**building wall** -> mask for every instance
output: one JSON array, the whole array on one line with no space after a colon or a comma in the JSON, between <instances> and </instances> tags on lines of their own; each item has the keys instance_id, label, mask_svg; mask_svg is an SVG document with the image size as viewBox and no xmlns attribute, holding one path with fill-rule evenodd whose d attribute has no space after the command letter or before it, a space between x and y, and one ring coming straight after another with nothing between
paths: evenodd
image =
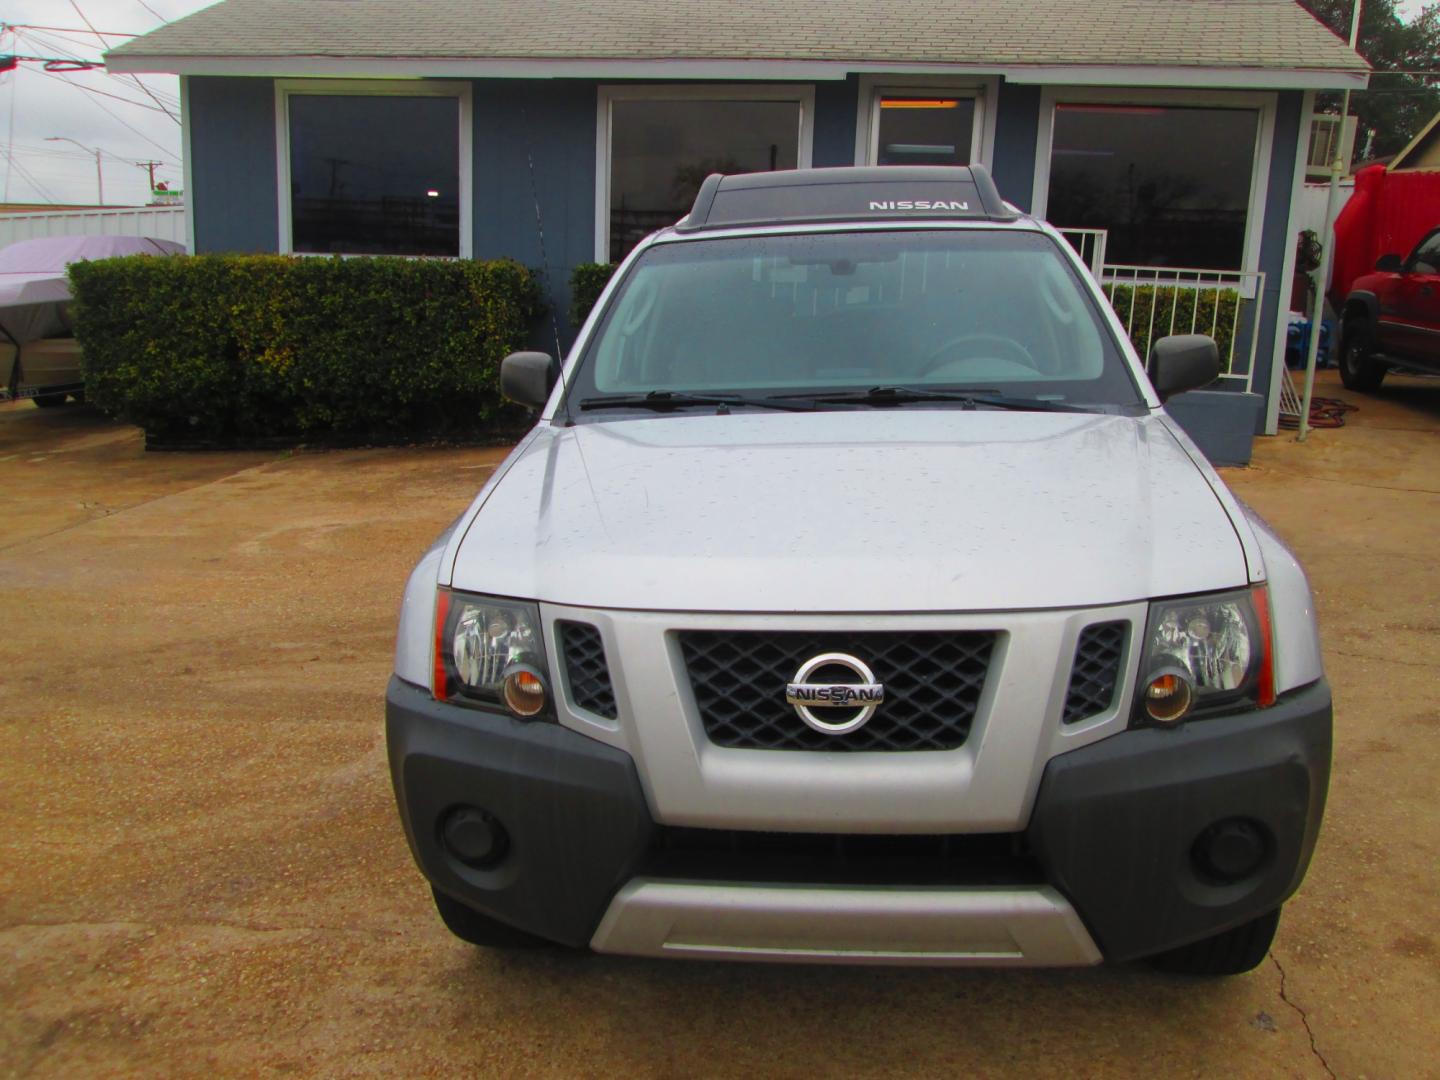
<instances>
[{"instance_id":1,"label":"building wall","mask_svg":"<svg viewBox=\"0 0 1440 1080\"><path fill-rule=\"evenodd\" d=\"M1290 233L1290 217L1297 156L1302 152L1302 124L1304 120L1304 94L1298 90L1278 93L1264 220L1262 224L1259 269L1266 274L1263 298L1260 307L1256 356L1251 385L1254 392L1268 397L1273 367L1276 335L1285 333L1291 282L1283 279L1287 253L1294 248L1296 237ZM1264 433L1265 413L1262 409L1256 434Z\"/></svg>"},{"instance_id":2,"label":"building wall","mask_svg":"<svg viewBox=\"0 0 1440 1080\"><path fill-rule=\"evenodd\" d=\"M815 84L815 109L812 166L817 167L849 166L855 164L856 127L859 90L858 76L852 75L842 82L829 81Z\"/></svg>"},{"instance_id":3,"label":"building wall","mask_svg":"<svg viewBox=\"0 0 1440 1080\"><path fill-rule=\"evenodd\" d=\"M244 77L189 77L187 86L190 165L189 187L185 195L194 222L196 252L274 252L278 250L278 217L274 88L272 79Z\"/></svg>"},{"instance_id":4,"label":"building wall","mask_svg":"<svg viewBox=\"0 0 1440 1080\"><path fill-rule=\"evenodd\" d=\"M998 97L996 134L992 166L992 173L1002 197L1029 213L1032 207L1037 145L1041 103L1041 87L1037 85L1017 85L1002 80Z\"/></svg>"},{"instance_id":5,"label":"building wall","mask_svg":"<svg viewBox=\"0 0 1440 1080\"><path fill-rule=\"evenodd\" d=\"M553 347L556 335L567 346L573 334L565 319L571 269L594 258L597 83L587 80L506 80L473 80L473 178L472 253L479 258L509 256L543 273L555 316L555 327L545 326L537 343ZM274 84L269 78L192 77L188 80L191 188L186 194L194 220L196 251L276 251L278 245ZM1270 384L1273 336L1284 311L1288 283L1281 281L1289 236L1290 198L1304 97L1297 91L1279 94L1259 267L1267 274L1253 384L1262 393ZM1003 196L1027 211L1032 205L1042 88L1000 83L992 170ZM853 164L859 79L849 79L816 83L812 161L817 167Z\"/></svg>"},{"instance_id":6,"label":"building wall","mask_svg":"<svg viewBox=\"0 0 1440 1080\"><path fill-rule=\"evenodd\" d=\"M551 81L527 83L512 80L478 80L473 83L473 256L481 259L508 257L541 272L555 322L543 328L537 345L554 351L556 332L566 346L572 337L566 316L570 298L569 279L574 266L594 259L595 207L596 83L585 81Z\"/></svg>"}]
</instances>

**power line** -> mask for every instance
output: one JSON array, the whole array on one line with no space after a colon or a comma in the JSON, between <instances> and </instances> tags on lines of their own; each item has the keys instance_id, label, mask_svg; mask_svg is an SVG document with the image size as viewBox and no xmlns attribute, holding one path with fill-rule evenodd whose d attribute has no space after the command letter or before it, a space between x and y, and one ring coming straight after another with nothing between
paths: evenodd
<instances>
[{"instance_id":1,"label":"power line","mask_svg":"<svg viewBox=\"0 0 1440 1080\"><path fill-rule=\"evenodd\" d=\"M27 31L24 35L17 34L17 37L23 37L39 47L52 50L61 56L75 60L76 62L90 65L92 69L101 71L104 77L128 88L132 85L128 79L103 70L103 65L98 61L90 61L73 52L69 42L55 40L41 34ZM178 107L178 97L161 90L160 95L168 100L171 106Z\"/></svg>"},{"instance_id":2,"label":"power line","mask_svg":"<svg viewBox=\"0 0 1440 1080\"><path fill-rule=\"evenodd\" d=\"M24 179L25 179L35 193L39 195L48 203L53 204L57 201L47 189L37 181L21 163L15 159L7 147L3 152L6 158L8 165ZM7 202L8 200L8 188L7 190Z\"/></svg>"},{"instance_id":3,"label":"power line","mask_svg":"<svg viewBox=\"0 0 1440 1080\"><path fill-rule=\"evenodd\" d=\"M163 24L168 24L169 20L160 15L143 0L137 0L140 6L161 22Z\"/></svg>"},{"instance_id":4,"label":"power line","mask_svg":"<svg viewBox=\"0 0 1440 1080\"><path fill-rule=\"evenodd\" d=\"M79 5L78 0L68 0L76 13L101 43L103 49L108 51L109 47L108 41L94 27ZM132 75L132 79L137 86L178 125L180 121L160 101L137 77Z\"/></svg>"},{"instance_id":5,"label":"power line","mask_svg":"<svg viewBox=\"0 0 1440 1080\"><path fill-rule=\"evenodd\" d=\"M105 96L124 103L153 112L163 112L169 115L167 110L92 87L86 86L80 83L71 82L61 74L41 70L39 73L48 77L58 80L82 90L87 93Z\"/></svg>"},{"instance_id":6,"label":"power line","mask_svg":"<svg viewBox=\"0 0 1440 1080\"><path fill-rule=\"evenodd\" d=\"M177 156L174 150L162 145L120 117L98 100L90 98L91 103L108 115L118 123L162 152L172 156ZM89 89L78 84L66 82L67 84L83 92Z\"/></svg>"},{"instance_id":7,"label":"power line","mask_svg":"<svg viewBox=\"0 0 1440 1080\"><path fill-rule=\"evenodd\" d=\"M8 24L17 29L26 29L55 32L79 36L84 36L89 32L71 28L44 26L29 24ZM110 36L137 37L142 35L131 33L106 31L101 33Z\"/></svg>"},{"instance_id":8,"label":"power line","mask_svg":"<svg viewBox=\"0 0 1440 1080\"><path fill-rule=\"evenodd\" d=\"M7 124L6 170L3 190L5 202L8 201L10 180L12 168L10 156L14 138L14 123L15 101L18 94L18 72L12 72L9 82L11 92L10 96L8 126Z\"/></svg>"}]
</instances>

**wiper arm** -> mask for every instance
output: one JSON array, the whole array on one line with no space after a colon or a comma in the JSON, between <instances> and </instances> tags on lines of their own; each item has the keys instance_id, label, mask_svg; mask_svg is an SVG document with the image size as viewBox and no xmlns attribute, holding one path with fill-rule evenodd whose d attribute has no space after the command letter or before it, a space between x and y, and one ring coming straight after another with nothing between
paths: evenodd
<instances>
[{"instance_id":1,"label":"wiper arm","mask_svg":"<svg viewBox=\"0 0 1440 1080\"><path fill-rule=\"evenodd\" d=\"M735 394L695 394L671 391L652 391L642 395L623 395L583 398L578 403L580 410L639 408L661 411L687 406L746 407L766 408L792 412L813 411L817 403L810 399L786 399L771 397L751 397Z\"/></svg>"},{"instance_id":2,"label":"wiper arm","mask_svg":"<svg viewBox=\"0 0 1440 1080\"><path fill-rule=\"evenodd\" d=\"M965 409L974 409L982 406L1020 411L1069 412L1086 412L1090 410L1057 402L1034 398L1006 396L984 388L933 391L920 388L900 386L876 386L864 391L812 395L810 400L818 403L849 402L880 405L932 401L960 402Z\"/></svg>"}]
</instances>

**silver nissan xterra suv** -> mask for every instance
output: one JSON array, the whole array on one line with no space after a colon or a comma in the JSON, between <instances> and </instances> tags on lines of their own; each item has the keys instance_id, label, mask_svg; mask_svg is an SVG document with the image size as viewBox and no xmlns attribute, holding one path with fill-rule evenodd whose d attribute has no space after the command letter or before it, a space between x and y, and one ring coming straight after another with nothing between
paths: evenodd
<instances>
[{"instance_id":1,"label":"silver nissan xterra suv","mask_svg":"<svg viewBox=\"0 0 1440 1080\"><path fill-rule=\"evenodd\" d=\"M1232 974L1259 964L1311 857L1324 807L1331 751L1331 708L1307 580L1291 552L1226 487L1162 406L1166 397L1211 381L1219 370L1213 341L1193 335L1160 340L1142 365L1092 277L1056 231L1004 204L987 172L978 167L809 170L708 178L687 218L647 239L620 265L563 364L539 352L507 357L500 376L507 397L539 410L538 422L414 569L405 592L387 708L388 759L406 836L447 926L465 940L491 946L552 942L609 953L696 958L905 964L1078 965L1148 958L1173 971Z\"/></svg>"}]
</instances>

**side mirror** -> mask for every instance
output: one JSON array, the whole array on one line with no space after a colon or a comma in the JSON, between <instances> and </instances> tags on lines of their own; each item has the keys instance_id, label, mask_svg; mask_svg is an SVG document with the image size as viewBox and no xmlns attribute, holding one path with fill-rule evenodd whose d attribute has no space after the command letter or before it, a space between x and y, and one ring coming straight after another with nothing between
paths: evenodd
<instances>
[{"instance_id":1,"label":"side mirror","mask_svg":"<svg viewBox=\"0 0 1440 1080\"><path fill-rule=\"evenodd\" d=\"M1376 261L1375 268L1376 272L1402 273L1404 269L1404 261L1401 255L1391 253L1380 256Z\"/></svg>"},{"instance_id":2,"label":"side mirror","mask_svg":"<svg viewBox=\"0 0 1440 1080\"><path fill-rule=\"evenodd\" d=\"M1191 334L1167 336L1155 342L1150 353L1149 370L1152 382L1162 402L1177 394L1204 386L1215 380L1220 372L1218 348L1214 340L1207 335Z\"/></svg>"},{"instance_id":3,"label":"side mirror","mask_svg":"<svg viewBox=\"0 0 1440 1080\"><path fill-rule=\"evenodd\" d=\"M500 376L502 396L516 403L534 409L544 408L558 375L558 365L548 353L525 351L511 354L502 361Z\"/></svg>"}]
</instances>

